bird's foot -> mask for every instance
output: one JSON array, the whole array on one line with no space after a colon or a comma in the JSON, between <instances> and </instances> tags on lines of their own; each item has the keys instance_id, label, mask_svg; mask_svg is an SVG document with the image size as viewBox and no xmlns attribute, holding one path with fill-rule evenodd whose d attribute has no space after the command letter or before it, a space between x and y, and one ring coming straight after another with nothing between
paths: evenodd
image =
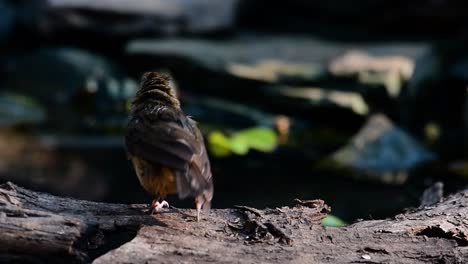
<instances>
[{"instance_id":1,"label":"bird's foot","mask_svg":"<svg viewBox=\"0 0 468 264\"><path fill-rule=\"evenodd\" d=\"M169 206L168 202L164 200L160 202L159 201L155 199L152 203L151 206L151 214L155 213L162 211L164 207L169 208Z\"/></svg>"}]
</instances>

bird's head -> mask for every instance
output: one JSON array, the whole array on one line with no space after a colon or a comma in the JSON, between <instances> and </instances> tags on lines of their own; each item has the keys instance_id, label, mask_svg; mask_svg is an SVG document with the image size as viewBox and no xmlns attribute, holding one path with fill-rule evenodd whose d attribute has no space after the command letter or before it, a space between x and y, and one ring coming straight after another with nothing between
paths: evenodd
<instances>
[{"instance_id":1,"label":"bird's head","mask_svg":"<svg viewBox=\"0 0 468 264\"><path fill-rule=\"evenodd\" d=\"M136 105L149 100L152 101L159 101L172 106L176 108L180 108L180 104L175 90L170 84L171 79L169 75L156 72L147 72L143 74L140 86L140 88L137 92L135 99L132 104Z\"/></svg>"}]
</instances>

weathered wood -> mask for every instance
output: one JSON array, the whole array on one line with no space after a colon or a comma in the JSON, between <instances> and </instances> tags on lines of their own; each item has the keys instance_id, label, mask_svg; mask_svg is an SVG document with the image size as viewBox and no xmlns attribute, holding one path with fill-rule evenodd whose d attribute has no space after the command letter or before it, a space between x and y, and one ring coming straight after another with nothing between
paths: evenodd
<instances>
[{"instance_id":1,"label":"weathered wood","mask_svg":"<svg viewBox=\"0 0 468 264\"><path fill-rule=\"evenodd\" d=\"M78 262L87 262L91 256L113 242L106 240L118 236L123 232L129 235L134 234L141 224L152 224L157 223L156 219L142 212L144 205L126 205L98 203L57 197L43 193L33 192L10 183L0 185L0 260L23 259L28 259L34 262L44 262L64 260Z\"/></svg>"},{"instance_id":2,"label":"weathered wood","mask_svg":"<svg viewBox=\"0 0 468 264\"><path fill-rule=\"evenodd\" d=\"M63 198L27 190L8 182L0 187L0 261L53 262L63 261L105 263L202 263L206 262L237 263L454 263L468 263L468 190L448 197L431 207L409 210L391 219L358 222L343 228L322 227L320 222L330 209L321 200L305 201L296 200L294 206L260 210L243 206L232 209L214 209L199 222L194 221L194 210L173 208L153 216L147 214L145 205L106 204Z\"/></svg>"}]
</instances>

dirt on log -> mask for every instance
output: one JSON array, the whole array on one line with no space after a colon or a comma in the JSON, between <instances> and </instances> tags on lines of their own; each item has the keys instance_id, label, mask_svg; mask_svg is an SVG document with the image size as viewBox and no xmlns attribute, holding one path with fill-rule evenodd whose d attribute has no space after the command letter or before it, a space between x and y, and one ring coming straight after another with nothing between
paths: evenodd
<instances>
[{"instance_id":1,"label":"dirt on log","mask_svg":"<svg viewBox=\"0 0 468 264\"><path fill-rule=\"evenodd\" d=\"M151 217L147 212L147 205L106 204L58 197L25 189L10 183L0 185L0 262L52 263L56 262L87 263L242 263L468 263L468 191L449 196L433 206L409 210L390 219L362 221L342 228L323 227L320 223L329 211L329 207L321 200L305 201L295 200L293 206L262 210L243 206L230 209L214 209L199 222L194 220L195 210L171 208Z\"/></svg>"}]
</instances>

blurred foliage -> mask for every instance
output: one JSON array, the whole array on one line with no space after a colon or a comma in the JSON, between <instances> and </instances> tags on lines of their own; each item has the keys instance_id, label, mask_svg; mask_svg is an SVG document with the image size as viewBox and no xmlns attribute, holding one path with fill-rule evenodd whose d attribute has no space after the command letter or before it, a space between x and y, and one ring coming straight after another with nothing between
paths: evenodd
<instances>
[{"instance_id":1,"label":"blurred foliage","mask_svg":"<svg viewBox=\"0 0 468 264\"><path fill-rule=\"evenodd\" d=\"M462 177L467 178L468 178L468 161L464 160L465 161L456 161L450 164L449 163L449 167L450 171Z\"/></svg>"},{"instance_id":2,"label":"blurred foliage","mask_svg":"<svg viewBox=\"0 0 468 264\"><path fill-rule=\"evenodd\" d=\"M252 149L263 152L272 152L276 148L278 140L276 133L271 129L258 127L260 128L251 128L239 131L228 136L219 131L214 131L210 133L208 137L209 148L215 157L225 157L232 154L241 155L245 155Z\"/></svg>"},{"instance_id":3,"label":"blurred foliage","mask_svg":"<svg viewBox=\"0 0 468 264\"><path fill-rule=\"evenodd\" d=\"M45 120L45 112L42 106L33 99L22 95L11 93L2 93L0 96L0 125L4 126L7 125L12 125L30 123L39 123Z\"/></svg>"},{"instance_id":4,"label":"blurred foliage","mask_svg":"<svg viewBox=\"0 0 468 264\"><path fill-rule=\"evenodd\" d=\"M344 221L337 217L329 214L327 217L322 220L322 224L323 226L334 227L341 227L346 225L346 223Z\"/></svg>"},{"instance_id":5,"label":"blurred foliage","mask_svg":"<svg viewBox=\"0 0 468 264\"><path fill-rule=\"evenodd\" d=\"M437 142L441 135L441 129L439 125L433 122L430 122L425 125L424 130L425 135L427 143L431 144L432 143Z\"/></svg>"}]
</instances>

